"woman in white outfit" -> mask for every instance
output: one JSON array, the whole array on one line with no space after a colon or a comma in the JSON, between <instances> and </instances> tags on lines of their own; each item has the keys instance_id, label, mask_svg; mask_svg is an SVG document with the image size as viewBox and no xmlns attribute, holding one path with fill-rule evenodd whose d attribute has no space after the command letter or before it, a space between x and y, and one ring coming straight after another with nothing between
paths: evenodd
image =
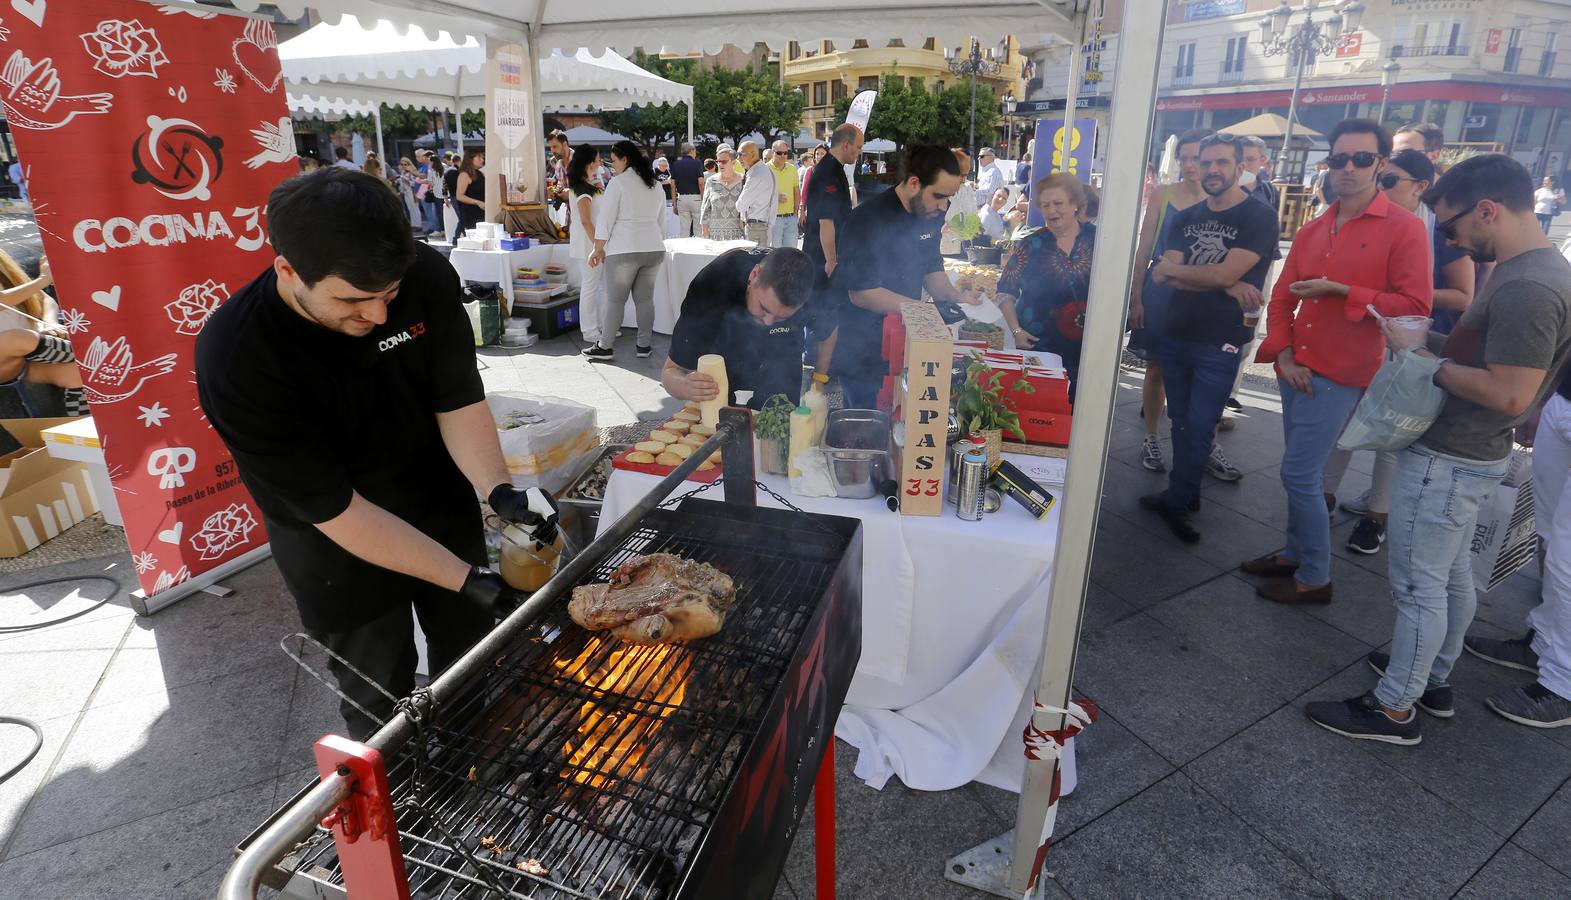
<instances>
[{"instance_id":1,"label":"woman in white outfit","mask_svg":"<svg viewBox=\"0 0 1571 900\"><path fill-rule=\"evenodd\" d=\"M637 327L636 355L644 359L652 353L655 278L665 258L662 221L665 211L665 192L660 186L652 165L633 142L624 140L611 147L614 174L605 192L595 224L594 247L587 259L589 267L605 266L605 300L599 340L582 351L591 360L609 360L614 356L612 347L620 329L627 298L631 292L635 304Z\"/></svg>"},{"instance_id":2,"label":"woman in white outfit","mask_svg":"<svg viewBox=\"0 0 1571 900\"><path fill-rule=\"evenodd\" d=\"M570 231L570 256L580 261L581 277L579 315L581 333L584 340L591 347L596 346L600 340L604 305L604 266L589 266L587 261L594 244L594 229L601 216L604 194L599 183L599 154L591 145L583 144L574 148L566 173L572 211Z\"/></svg>"}]
</instances>

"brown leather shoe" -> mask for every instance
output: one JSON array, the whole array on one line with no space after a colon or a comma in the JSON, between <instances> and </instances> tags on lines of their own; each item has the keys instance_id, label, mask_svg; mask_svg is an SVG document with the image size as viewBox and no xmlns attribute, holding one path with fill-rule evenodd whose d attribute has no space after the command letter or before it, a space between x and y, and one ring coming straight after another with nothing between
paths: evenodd
<instances>
[{"instance_id":1,"label":"brown leather shoe","mask_svg":"<svg viewBox=\"0 0 1571 900\"><path fill-rule=\"evenodd\" d=\"M1308 590L1300 590L1295 580L1289 577L1271 579L1257 586L1256 593L1263 598L1278 603L1292 605L1320 605L1329 604L1333 597L1332 583L1328 583Z\"/></svg>"},{"instance_id":2,"label":"brown leather shoe","mask_svg":"<svg viewBox=\"0 0 1571 900\"><path fill-rule=\"evenodd\" d=\"M1293 575L1298 570L1298 563L1285 564L1278 561L1279 552L1272 552L1261 557L1244 562L1238 568L1245 573L1256 576L1273 577L1284 577Z\"/></svg>"}]
</instances>

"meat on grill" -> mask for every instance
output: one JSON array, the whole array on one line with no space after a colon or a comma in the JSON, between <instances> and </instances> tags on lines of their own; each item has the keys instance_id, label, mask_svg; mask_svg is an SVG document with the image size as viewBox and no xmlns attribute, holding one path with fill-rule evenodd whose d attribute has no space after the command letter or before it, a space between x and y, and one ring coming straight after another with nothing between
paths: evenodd
<instances>
[{"instance_id":1,"label":"meat on grill","mask_svg":"<svg viewBox=\"0 0 1571 900\"><path fill-rule=\"evenodd\" d=\"M575 587L567 609L574 622L591 631L609 630L619 639L639 643L683 642L716 634L723 625L725 613L736 597L733 580L709 564L691 561L672 554L658 553L634 557L612 571L609 582Z\"/></svg>"}]
</instances>

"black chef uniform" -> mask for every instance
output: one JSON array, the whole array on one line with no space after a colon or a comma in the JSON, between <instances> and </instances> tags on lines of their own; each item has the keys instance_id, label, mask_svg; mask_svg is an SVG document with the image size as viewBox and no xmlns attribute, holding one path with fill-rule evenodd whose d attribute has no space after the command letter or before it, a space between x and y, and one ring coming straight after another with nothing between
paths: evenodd
<instances>
[{"instance_id":1,"label":"black chef uniform","mask_svg":"<svg viewBox=\"0 0 1571 900\"><path fill-rule=\"evenodd\" d=\"M800 399L806 326L826 334L832 329L821 298L811 295L791 318L767 326L750 315L747 308L748 278L754 267L762 264L770 250L732 249L713 260L695 278L689 288L672 335L669 357L676 365L694 371L701 356L715 352L725 358L729 391L754 391L748 406L758 410L776 393L784 393L795 405Z\"/></svg>"},{"instance_id":2,"label":"black chef uniform","mask_svg":"<svg viewBox=\"0 0 1571 900\"><path fill-rule=\"evenodd\" d=\"M925 275L944 270L938 244L943 217L921 219L907 211L893 187L863 202L850 214L837 241L839 262L831 281L839 308L839 334L832 362L833 374L839 377L848 407L873 409L889 365L882 357L882 326L884 314L864 309L849 301L849 291L885 288L912 300L921 300Z\"/></svg>"},{"instance_id":3,"label":"black chef uniform","mask_svg":"<svg viewBox=\"0 0 1571 900\"><path fill-rule=\"evenodd\" d=\"M263 513L275 560L296 601L305 630L400 697L413 690L416 661L408 604L413 602L427 639L432 674L446 668L495 624L490 614L453 592L368 563L347 552L314 526L343 514L355 492L421 531L473 566L487 562L476 492L445 449L435 416L484 400L469 320L461 305L459 278L439 253L422 244L383 323L361 338L324 329L295 312L277 294L277 275L271 268L232 297L209 320L196 346L199 395L204 414L234 455L241 479ZM333 661L342 690L383 719L392 709L385 697ZM374 730L371 722L346 702L342 710L357 738Z\"/></svg>"},{"instance_id":4,"label":"black chef uniform","mask_svg":"<svg viewBox=\"0 0 1571 900\"><path fill-rule=\"evenodd\" d=\"M815 265L820 287L828 281L823 271L826 262L819 234L821 221L830 221L835 226L836 248L841 244L842 229L853 208L843 164L832 155L827 155L810 170L805 199L805 214L803 251Z\"/></svg>"}]
</instances>

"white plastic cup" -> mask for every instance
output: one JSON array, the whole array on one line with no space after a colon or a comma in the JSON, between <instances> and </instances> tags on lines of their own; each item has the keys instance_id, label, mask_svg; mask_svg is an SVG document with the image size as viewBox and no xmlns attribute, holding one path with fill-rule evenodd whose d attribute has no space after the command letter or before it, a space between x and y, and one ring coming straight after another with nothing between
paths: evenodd
<instances>
[{"instance_id":1,"label":"white plastic cup","mask_svg":"<svg viewBox=\"0 0 1571 900\"><path fill-rule=\"evenodd\" d=\"M1401 330L1422 333L1428 333L1433 320L1429 317L1408 315L1410 316L1388 317L1393 327Z\"/></svg>"}]
</instances>

